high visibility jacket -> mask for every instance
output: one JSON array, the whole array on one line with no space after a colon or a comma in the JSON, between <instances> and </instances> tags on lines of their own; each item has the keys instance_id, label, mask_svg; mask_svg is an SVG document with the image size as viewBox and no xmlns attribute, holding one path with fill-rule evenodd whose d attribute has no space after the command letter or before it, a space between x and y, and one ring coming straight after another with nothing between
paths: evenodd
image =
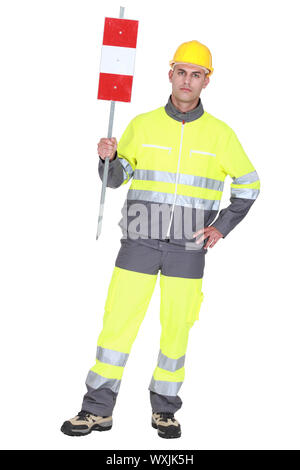
<instances>
[{"instance_id":1,"label":"high visibility jacket","mask_svg":"<svg viewBox=\"0 0 300 470\"><path fill-rule=\"evenodd\" d=\"M178 243L192 239L192 233L200 228L199 219L206 226L213 224L225 237L245 216L259 194L260 182L256 171L242 147L235 133L227 124L204 111L200 98L197 108L187 113L182 113L174 107L170 97L166 106L137 116L129 123L119 142L116 157L110 164L108 180L108 186L116 188L131 181L126 201L122 210L123 218L120 223L121 227L130 234L136 234L144 238L166 238ZM221 211L216 220L224 186L224 180L228 174L232 179L230 205ZM192 224L188 231L184 229L185 217L177 218L177 228L175 222L177 211L189 211ZM157 211L162 209L163 204L169 209L169 222L163 226L161 219L157 217ZM143 212L144 207L147 223L142 224L137 211ZM99 176L103 176L104 160L99 160ZM178 237L179 227L183 236ZM202 218L195 217L201 213Z\"/></svg>"}]
</instances>

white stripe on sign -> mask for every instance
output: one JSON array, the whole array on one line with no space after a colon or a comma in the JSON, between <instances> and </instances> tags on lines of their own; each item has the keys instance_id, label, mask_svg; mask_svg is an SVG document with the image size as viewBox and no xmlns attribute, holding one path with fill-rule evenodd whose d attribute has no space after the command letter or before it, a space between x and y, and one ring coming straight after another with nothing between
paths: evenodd
<instances>
[{"instance_id":1,"label":"white stripe on sign","mask_svg":"<svg viewBox=\"0 0 300 470\"><path fill-rule=\"evenodd\" d=\"M100 67L100 72L103 73L125 75L133 75L134 73L135 56L136 50L135 48L122 47L112 46L102 46L101 60Z\"/></svg>"}]
</instances>

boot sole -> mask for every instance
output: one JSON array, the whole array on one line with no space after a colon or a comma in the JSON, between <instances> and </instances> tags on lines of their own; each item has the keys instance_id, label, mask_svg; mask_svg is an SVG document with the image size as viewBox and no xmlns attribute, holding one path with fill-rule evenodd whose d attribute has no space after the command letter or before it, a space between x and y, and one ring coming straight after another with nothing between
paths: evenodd
<instances>
[{"instance_id":1,"label":"boot sole","mask_svg":"<svg viewBox=\"0 0 300 470\"><path fill-rule=\"evenodd\" d=\"M152 427L157 430L158 434L159 437L167 439L180 438L181 436L181 431L175 435L160 432L157 425L152 421Z\"/></svg>"},{"instance_id":2,"label":"boot sole","mask_svg":"<svg viewBox=\"0 0 300 470\"><path fill-rule=\"evenodd\" d=\"M112 424L111 426L105 426L96 425L92 426L89 430L74 430L70 429L70 427L63 424L60 430L65 434L69 436L76 436L76 437L89 435L92 431L100 431L98 432L106 431L110 430L112 428Z\"/></svg>"}]
</instances>

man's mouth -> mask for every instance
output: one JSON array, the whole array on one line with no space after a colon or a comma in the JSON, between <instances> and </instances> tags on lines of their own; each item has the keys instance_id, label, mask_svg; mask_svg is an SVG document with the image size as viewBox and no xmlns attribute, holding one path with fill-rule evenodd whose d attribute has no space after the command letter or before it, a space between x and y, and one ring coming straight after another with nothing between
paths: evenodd
<instances>
[{"instance_id":1,"label":"man's mouth","mask_svg":"<svg viewBox=\"0 0 300 470\"><path fill-rule=\"evenodd\" d=\"M182 91L191 92L191 89L183 87L179 89Z\"/></svg>"}]
</instances>

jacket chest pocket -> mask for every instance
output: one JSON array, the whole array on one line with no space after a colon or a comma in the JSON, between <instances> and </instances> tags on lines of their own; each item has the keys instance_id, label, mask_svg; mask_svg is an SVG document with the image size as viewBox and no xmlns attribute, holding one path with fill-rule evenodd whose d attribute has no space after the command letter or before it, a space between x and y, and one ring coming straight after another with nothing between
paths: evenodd
<instances>
[{"instance_id":1,"label":"jacket chest pocket","mask_svg":"<svg viewBox=\"0 0 300 470\"><path fill-rule=\"evenodd\" d=\"M172 147L156 145L157 144L142 144L142 155L141 160L142 166L146 166L149 168L153 167L158 169L162 163L162 159L171 158Z\"/></svg>"},{"instance_id":2,"label":"jacket chest pocket","mask_svg":"<svg viewBox=\"0 0 300 470\"><path fill-rule=\"evenodd\" d=\"M188 160L188 164L192 171L193 170L197 170L201 172L205 172L205 174L208 170L216 165L216 154L213 153L200 150L191 149L189 152Z\"/></svg>"}]
</instances>

